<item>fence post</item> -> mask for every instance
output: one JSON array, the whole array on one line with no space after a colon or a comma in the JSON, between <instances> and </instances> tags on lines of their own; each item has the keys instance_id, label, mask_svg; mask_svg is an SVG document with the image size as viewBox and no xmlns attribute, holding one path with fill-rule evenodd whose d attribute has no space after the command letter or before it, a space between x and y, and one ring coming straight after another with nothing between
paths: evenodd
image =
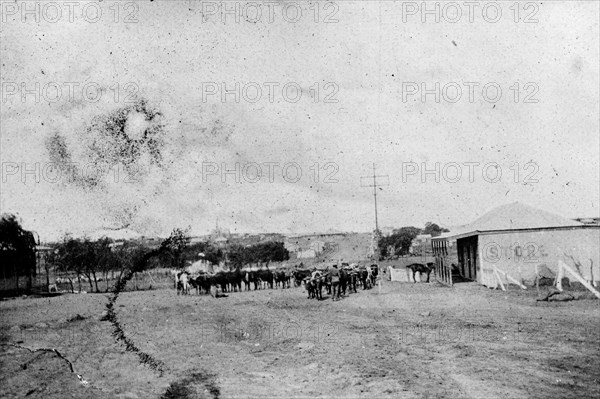
<instances>
[{"instance_id":1,"label":"fence post","mask_svg":"<svg viewBox=\"0 0 600 399\"><path fill-rule=\"evenodd\" d=\"M562 292L563 291L562 284L562 279L564 276L564 271L563 267L560 262L558 265L558 270L556 278L556 286L558 290Z\"/></svg>"},{"instance_id":2,"label":"fence post","mask_svg":"<svg viewBox=\"0 0 600 399\"><path fill-rule=\"evenodd\" d=\"M559 265L561 268L566 270L583 285L589 290L597 297L600 299L600 293L597 291L586 281L578 274L571 268L565 264L561 261L559 261Z\"/></svg>"},{"instance_id":3,"label":"fence post","mask_svg":"<svg viewBox=\"0 0 600 399\"><path fill-rule=\"evenodd\" d=\"M497 280L499 282L500 286L503 291L507 291L506 290L502 281L501 280L500 276L496 267L494 265L494 273Z\"/></svg>"}]
</instances>

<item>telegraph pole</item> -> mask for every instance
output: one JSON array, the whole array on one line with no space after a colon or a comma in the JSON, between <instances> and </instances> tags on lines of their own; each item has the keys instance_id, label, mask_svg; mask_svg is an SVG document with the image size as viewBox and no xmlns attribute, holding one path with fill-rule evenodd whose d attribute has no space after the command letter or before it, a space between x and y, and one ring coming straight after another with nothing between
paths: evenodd
<instances>
[{"instance_id":1,"label":"telegraph pole","mask_svg":"<svg viewBox=\"0 0 600 399\"><path fill-rule=\"evenodd\" d=\"M380 187L389 185L389 175L376 175L376 167L374 162L373 165L373 172L372 176L364 176L360 179L369 179L373 183L365 184L361 183L361 187L373 187L374 204L375 216L375 231L379 232L378 222L377 199L377 189Z\"/></svg>"},{"instance_id":2,"label":"telegraph pole","mask_svg":"<svg viewBox=\"0 0 600 399\"><path fill-rule=\"evenodd\" d=\"M373 188L374 196L375 216L375 224L377 233L379 231L378 224L377 204L377 191L376 174L376 170L375 163L373 163Z\"/></svg>"},{"instance_id":3,"label":"telegraph pole","mask_svg":"<svg viewBox=\"0 0 600 399\"><path fill-rule=\"evenodd\" d=\"M379 250L377 245L380 235L379 227L378 222L377 199L377 189L383 186L389 185L389 175L376 175L376 167L373 163L373 172L372 176L367 176L361 177L361 187L373 187L374 204L375 218L375 229L374 233L372 237L373 254L376 261L380 260L379 259ZM367 183L363 183L364 180Z\"/></svg>"}]
</instances>

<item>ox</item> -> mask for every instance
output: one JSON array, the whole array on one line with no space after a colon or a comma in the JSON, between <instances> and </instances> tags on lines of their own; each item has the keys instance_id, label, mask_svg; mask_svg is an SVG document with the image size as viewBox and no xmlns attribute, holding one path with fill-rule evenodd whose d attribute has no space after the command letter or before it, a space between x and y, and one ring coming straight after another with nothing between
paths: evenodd
<instances>
[{"instance_id":1,"label":"ox","mask_svg":"<svg viewBox=\"0 0 600 399\"><path fill-rule=\"evenodd\" d=\"M281 288L285 288L289 287L289 280L286 271L282 270L279 270L274 273L275 282L275 286L277 287L281 285Z\"/></svg>"},{"instance_id":2,"label":"ox","mask_svg":"<svg viewBox=\"0 0 600 399\"><path fill-rule=\"evenodd\" d=\"M212 283L212 277L207 273L199 273L198 275L190 279L190 285L197 290L198 295L202 293L210 294L211 287Z\"/></svg>"},{"instance_id":3,"label":"ox","mask_svg":"<svg viewBox=\"0 0 600 399\"><path fill-rule=\"evenodd\" d=\"M178 296L181 292L182 295L186 294L189 294L189 286L190 288L189 279L189 274L186 272L179 272L175 274L175 285L177 290L177 294Z\"/></svg>"},{"instance_id":4,"label":"ox","mask_svg":"<svg viewBox=\"0 0 600 399\"><path fill-rule=\"evenodd\" d=\"M407 266L406 267L406 268L411 270L413 274L413 282L416 283L416 273L419 272L421 276L425 273L427 274L427 283L431 282L430 281L430 275L431 273L434 269L434 263L428 263L425 265L418 263L414 263Z\"/></svg>"},{"instance_id":5,"label":"ox","mask_svg":"<svg viewBox=\"0 0 600 399\"><path fill-rule=\"evenodd\" d=\"M311 275L311 271L306 269L296 269L292 271L292 277L294 278L294 282L296 287L299 287L304 280Z\"/></svg>"},{"instance_id":6,"label":"ox","mask_svg":"<svg viewBox=\"0 0 600 399\"><path fill-rule=\"evenodd\" d=\"M367 269L363 266L360 266L357 272L357 276L358 280L362 283L363 289L364 290L365 290L371 287L371 279L369 278L369 274Z\"/></svg>"}]
</instances>

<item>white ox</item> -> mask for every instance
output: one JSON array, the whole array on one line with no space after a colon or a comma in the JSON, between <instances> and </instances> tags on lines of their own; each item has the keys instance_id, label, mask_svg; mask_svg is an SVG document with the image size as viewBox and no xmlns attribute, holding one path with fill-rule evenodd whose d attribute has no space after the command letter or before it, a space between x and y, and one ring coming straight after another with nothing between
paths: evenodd
<instances>
[{"instance_id":1,"label":"white ox","mask_svg":"<svg viewBox=\"0 0 600 399\"><path fill-rule=\"evenodd\" d=\"M175 286L178 295L180 294L180 290L181 290L181 294L189 294L189 273L185 271L181 272L182 271L172 270L171 269L171 273L174 277L175 281Z\"/></svg>"},{"instance_id":2,"label":"white ox","mask_svg":"<svg viewBox=\"0 0 600 399\"><path fill-rule=\"evenodd\" d=\"M187 272L183 272L179 277L179 281L181 285L182 293L183 294L189 294L189 275Z\"/></svg>"}]
</instances>

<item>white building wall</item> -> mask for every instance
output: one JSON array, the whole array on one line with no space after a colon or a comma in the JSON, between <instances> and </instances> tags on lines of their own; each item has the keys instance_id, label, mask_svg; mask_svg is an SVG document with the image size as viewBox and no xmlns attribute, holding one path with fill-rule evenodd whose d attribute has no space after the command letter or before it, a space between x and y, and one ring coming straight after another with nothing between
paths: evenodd
<instances>
[{"instance_id":1,"label":"white building wall","mask_svg":"<svg viewBox=\"0 0 600 399\"><path fill-rule=\"evenodd\" d=\"M313 249L309 249L307 250L298 250L297 257L297 258L301 259L308 258L315 258L316 256L316 254L314 250Z\"/></svg>"},{"instance_id":2,"label":"white building wall","mask_svg":"<svg viewBox=\"0 0 600 399\"><path fill-rule=\"evenodd\" d=\"M536 265L544 265L555 273L558 269L558 260L562 261L576 270L575 263L573 259L581 264L580 271L584 279L589 280L600 281L600 229L587 229L559 230L548 230L538 231L501 233L479 236L478 250L480 270L478 270L478 281L485 285L495 287L497 283L493 271L494 266L507 273L516 279L531 284L536 276ZM571 277L570 281L577 281Z\"/></svg>"}]
</instances>

